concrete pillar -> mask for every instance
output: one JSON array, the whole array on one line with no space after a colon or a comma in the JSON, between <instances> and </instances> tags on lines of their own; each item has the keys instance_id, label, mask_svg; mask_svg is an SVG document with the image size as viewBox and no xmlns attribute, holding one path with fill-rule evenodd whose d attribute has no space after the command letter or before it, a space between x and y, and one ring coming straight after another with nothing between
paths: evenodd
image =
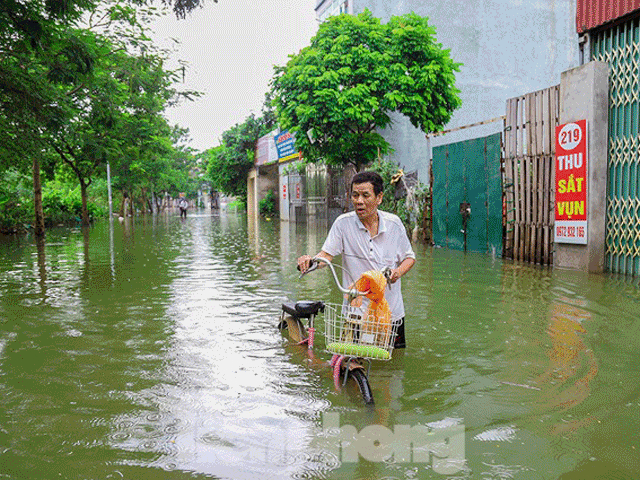
<instances>
[{"instance_id":1,"label":"concrete pillar","mask_svg":"<svg viewBox=\"0 0 640 480\"><path fill-rule=\"evenodd\" d=\"M587 119L587 153L588 157L587 172L587 207L588 237L586 245L567 244L559 243L555 244L554 266L596 273L603 272L605 267L605 227L607 183L608 135L608 65L603 62L591 62L562 73L560 88L560 124Z\"/></svg>"},{"instance_id":2,"label":"concrete pillar","mask_svg":"<svg viewBox=\"0 0 640 480\"><path fill-rule=\"evenodd\" d=\"M283 221L289 221L289 193L288 176L285 172L286 166L288 164L279 164L279 194L278 192L280 219Z\"/></svg>"},{"instance_id":3,"label":"concrete pillar","mask_svg":"<svg viewBox=\"0 0 640 480\"><path fill-rule=\"evenodd\" d=\"M254 168L249 171L248 175L247 184L247 215L249 219L257 218L258 212L257 186L258 180L258 174L257 169Z\"/></svg>"}]
</instances>

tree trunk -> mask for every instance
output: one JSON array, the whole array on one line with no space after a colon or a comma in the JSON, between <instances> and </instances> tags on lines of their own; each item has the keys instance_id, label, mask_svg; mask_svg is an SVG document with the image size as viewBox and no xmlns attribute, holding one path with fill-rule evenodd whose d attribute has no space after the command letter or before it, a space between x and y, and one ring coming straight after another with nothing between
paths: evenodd
<instances>
[{"instance_id":1,"label":"tree trunk","mask_svg":"<svg viewBox=\"0 0 640 480\"><path fill-rule=\"evenodd\" d=\"M87 190L88 186L82 179L80 182L81 191L82 209L82 227L86 227L90 226L90 221L88 213L87 198Z\"/></svg>"},{"instance_id":2,"label":"tree trunk","mask_svg":"<svg viewBox=\"0 0 640 480\"><path fill-rule=\"evenodd\" d=\"M45 234L44 215L43 211L42 194L42 189L40 173L40 164L38 155L36 154L33 159L33 177L34 199L34 208L35 212L34 227L34 232L37 237L43 237Z\"/></svg>"},{"instance_id":3,"label":"tree trunk","mask_svg":"<svg viewBox=\"0 0 640 480\"><path fill-rule=\"evenodd\" d=\"M157 213L156 208L156 197L155 193L152 189L148 200L148 206L151 214L154 215Z\"/></svg>"},{"instance_id":4,"label":"tree trunk","mask_svg":"<svg viewBox=\"0 0 640 480\"><path fill-rule=\"evenodd\" d=\"M145 188L141 189L141 195L142 213L145 217L147 215L148 211L147 206L148 208L149 203L147 197L147 193Z\"/></svg>"},{"instance_id":5,"label":"tree trunk","mask_svg":"<svg viewBox=\"0 0 640 480\"><path fill-rule=\"evenodd\" d=\"M122 193L122 199L118 212L118 217L123 217L124 209L124 205L126 198L124 195L124 193Z\"/></svg>"}]
</instances>

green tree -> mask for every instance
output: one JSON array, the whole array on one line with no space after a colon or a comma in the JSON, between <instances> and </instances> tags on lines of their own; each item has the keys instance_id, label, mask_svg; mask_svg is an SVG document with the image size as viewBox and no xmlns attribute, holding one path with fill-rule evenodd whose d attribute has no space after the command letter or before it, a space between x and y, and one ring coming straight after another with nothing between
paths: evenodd
<instances>
[{"instance_id":1,"label":"green tree","mask_svg":"<svg viewBox=\"0 0 640 480\"><path fill-rule=\"evenodd\" d=\"M66 166L73 171L80 185L83 206L82 221L85 226L89 224L87 205L87 190L95 174L109 161L116 164L119 159L126 157L141 164L162 149L162 142L157 141L158 132L166 123L160 116L166 102L171 94L169 74L162 69L162 59L150 54L131 56L123 49L96 35L94 42L89 39L84 40L84 45L92 45L95 54L94 67L91 73L75 90L75 95L66 95L65 105L69 112L70 121L49 132L48 140Z\"/></svg>"},{"instance_id":2,"label":"green tree","mask_svg":"<svg viewBox=\"0 0 640 480\"><path fill-rule=\"evenodd\" d=\"M32 172L35 210L35 233L39 236L44 234L44 217L41 198L40 159L52 146L49 141L62 125L72 125L78 118L78 112L68 104L71 98L83 109L92 104L92 113L97 114L95 91L89 92L96 59L96 37L82 31L94 29L94 33L104 39L119 39L119 48L126 50L133 48L144 50L148 40L140 27L145 18L156 13L152 3L141 0L59 0L35 1L3 0L0 7L0 173L9 167ZM77 128L75 133L87 140L83 145L75 145L72 152L69 145L55 144L56 152L68 158L83 159L83 169L104 156L109 147L98 139L90 140L91 129L96 127L95 117L94 123L82 132ZM180 18L201 4L203 0L163 0L164 5L173 5L174 12ZM105 114L110 107L103 103L101 108Z\"/></svg>"},{"instance_id":3,"label":"green tree","mask_svg":"<svg viewBox=\"0 0 640 480\"><path fill-rule=\"evenodd\" d=\"M366 11L356 16L342 15L332 17L321 25L310 45L291 57L285 67L276 67L272 86L273 96L281 126L300 133L296 138L296 144L308 161L315 162L322 160L334 165L352 164L358 170L389 150L389 143L376 131L391 124L390 112L399 112L408 117L413 125L425 132L437 131L449 121L452 113L460 104L455 82L455 73L460 67L450 57L449 52L436 43L435 29L428 24L428 19L414 14L392 17L386 25Z\"/></svg>"},{"instance_id":4,"label":"green tree","mask_svg":"<svg viewBox=\"0 0 640 480\"><path fill-rule=\"evenodd\" d=\"M187 13L189 13L198 7L202 7L204 3L204 0L174 0L173 2L170 0L163 0L163 3L174 6L173 7L174 12L178 18L184 19ZM219 0L213 0L215 4Z\"/></svg>"},{"instance_id":5,"label":"green tree","mask_svg":"<svg viewBox=\"0 0 640 480\"><path fill-rule=\"evenodd\" d=\"M66 106L69 120L50 132L49 141L62 160L75 174L80 184L83 202L82 222L86 225L89 221L86 208L86 193L94 175L100 172L109 161L117 171L119 162L123 164L119 170L127 173L120 175L123 191L133 198L135 189L146 205L155 192L153 177L162 173L173 150L170 127L162 114L167 105L181 96L191 99L197 92L177 92L172 86L178 77L177 73L165 70L163 54L157 50L146 35L146 18L154 14L154 9L136 9L124 3L106 2L91 12L86 28L78 31L77 36L83 39L79 42L90 54L92 68L85 76L72 76L75 83L72 93L67 92L58 103Z\"/></svg>"},{"instance_id":6,"label":"green tree","mask_svg":"<svg viewBox=\"0 0 640 480\"><path fill-rule=\"evenodd\" d=\"M125 66L126 71L133 74L128 83L126 107L119 123L119 128L112 132L119 140L120 148L118 158L113 158L114 172L114 188L121 191L124 198L128 198L133 202L137 197L142 203L141 211L158 211L160 201L165 191L174 195L183 190L193 163L190 149L181 145L188 137L188 130L170 126L162 114L166 104L174 99L177 92L171 88L171 82L174 77L172 73L164 72L159 58L146 56L143 62L136 60L139 65L135 70Z\"/></svg>"},{"instance_id":7,"label":"green tree","mask_svg":"<svg viewBox=\"0 0 640 480\"><path fill-rule=\"evenodd\" d=\"M17 167L22 172L30 171L33 176L35 219L35 232L38 237L44 235L44 226L40 174L40 156L46 148L41 134L51 123L60 123L64 114L58 103L59 93L59 81L68 77L69 72L80 72L91 65L82 56L82 50L67 33L65 25L78 19L82 11L81 2L54 0L43 2L19 2L15 0L0 1L0 148L2 155L0 169ZM61 58L69 59L65 63L66 71L61 65Z\"/></svg>"},{"instance_id":8,"label":"green tree","mask_svg":"<svg viewBox=\"0 0 640 480\"><path fill-rule=\"evenodd\" d=\"M254 165L256 143L267 127L261 117L256 118L252 113L242 124L237 124L222 134L222 141L221 145L207 151L207 168L206 179L210 181L213 188L226 194L240 197L246 200L247 192L247 181L248 173Z\"/></svg>"}]
</instances>

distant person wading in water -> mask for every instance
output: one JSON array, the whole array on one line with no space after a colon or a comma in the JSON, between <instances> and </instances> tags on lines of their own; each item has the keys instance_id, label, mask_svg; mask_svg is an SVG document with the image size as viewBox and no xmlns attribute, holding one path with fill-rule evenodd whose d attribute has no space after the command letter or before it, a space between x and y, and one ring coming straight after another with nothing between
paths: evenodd
<instances>
[{"instance_id":1,"label":"distant person wading in water","mask_svg":"<svg viewBox=\"0 0 640 480\"><path fill-rule=\"evenodd\" d=\"M188 202L185 197L181 197L178 203L178 204L180 211L180 216L186 218L187 216Z\"/></svg>"}]
</instances>

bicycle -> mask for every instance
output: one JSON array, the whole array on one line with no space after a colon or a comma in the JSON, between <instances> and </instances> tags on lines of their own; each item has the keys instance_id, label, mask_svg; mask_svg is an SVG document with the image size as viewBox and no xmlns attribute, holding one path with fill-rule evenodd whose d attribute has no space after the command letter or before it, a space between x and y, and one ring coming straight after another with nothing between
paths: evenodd
<instances>
[{"instance_id":1,"label":"bicycle","mask_svg":"<svg viewBox=\"0 0 640 480\"><path fill-rule=\"evenodd\" d=\"M282 304L282 309L279 326L281 331L287 331L291 340L299 345L306 345L309 351L313 351L315 340L315 320L318 315L323 314L325 330L325 351L332 354L331 365L336 386L345 386L351 377L357 384L366 405L374 405L374 400L368 378L370 374L372 360L387 361L391 359L398 327L400 322L392 319L387 323L382 323L380 319L363 312L359 307L352 306L353 300L368 295L370 292L359 291L354 288L344 288L338 279L333 263L321 257L315 257L309 268L302 276L315 270L323 263L327 265L339 290L347 296L347 302L343 304L335 304L322 301L302 301ZM385 278L389 280L391 273L390 268L385 268L382 272ZM303 323L304 319L309 321L306 329Z\"/></svg>"}]
</instances>

